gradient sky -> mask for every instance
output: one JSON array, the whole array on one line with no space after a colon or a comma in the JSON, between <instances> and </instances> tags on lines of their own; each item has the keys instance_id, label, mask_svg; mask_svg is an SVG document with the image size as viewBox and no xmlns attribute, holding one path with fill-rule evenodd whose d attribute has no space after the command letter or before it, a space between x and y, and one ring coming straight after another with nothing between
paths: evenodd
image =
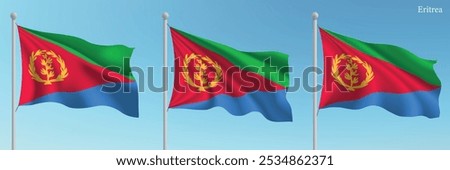
<instances>
[{"instance_id":1,"label":"gradient sky","mask_svg":"<svg viewBox=\"0 0 450 170\"><path fill-rule=\"evenodd\" d=\"M155 67L153 73L146 73L144 81L146 91L139 94L140 118L130 118L111 108L103 106L83 109L72 109L56 103L47 103L19 107L17 111L17 149L146 149L157 150L162 148L162 93L150 92L148 84L161 87L162 44L162 12L170 12L169 24L184 31L231 46L242 51L257 51L274 50L289 54L289 61L294 70L290 77L297 77L303 82L302 71L312 64L312 27L311 12L319 11L319 25L335 32L369 42L391 44L405 48L423 58L438 60L435 69L442 82L442 89L440 97L441 117L436 119L421 117L408 118L395 116L381 108L373 106L358 110L335 108L320 110L318 129L318 149L450 149L450 92L446 86L450 81L449 32L450 2L442 0L403 0L399 1L385 0L374 1L366 0L307 1L289 0L280 1L274 0L193 0L187 1L165 0L114 0L74 0L68 1L46 0L36 1L16 0L0 2L0 79L4 82L0 91L0 149L10 149L11 121L11 29L10 12L17 12L19 25L42 31L76 36L97 44L123 44L135 48L131 65L145 69ZM176 109L169 110L168 125L168 149L312 149L312 93L302 89L286 94L294 115L294 122L278 123L267 121L260 113L254 112L244 116L233 116L221 108L214 108L207 111ZM443 7L444 14L418 14L417 6ZM20 89L20 49L17 47L17 82L16 89ZM169 65L173 65L173 49L169 38ZM319 41L319 67L323 68L321 46ZM172 84L173 75L169 74L169 90ZM17 100L21 91L16 90Z\"/></svg>"}]
</instances>

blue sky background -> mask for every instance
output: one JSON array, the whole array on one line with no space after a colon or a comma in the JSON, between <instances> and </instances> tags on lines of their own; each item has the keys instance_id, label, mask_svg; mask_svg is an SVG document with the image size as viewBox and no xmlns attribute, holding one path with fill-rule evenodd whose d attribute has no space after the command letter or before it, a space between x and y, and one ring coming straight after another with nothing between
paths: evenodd
<instances>
[{"instance_id":1,"label":"blue sky background","mask_svg":"<svg viewBox=\"0 0 450 170\"><path fill-rule=\"evenodd\" d=\"M440 100L441 117L436 119L421 117L405 118L396 116L378 107L371 106L361 110L350 110L335 108L321 110L318 121L318 149L450 149L450 92L446 86L450 81L449 69L450 25L450 2L442 0L404 0L400 1L384 0L375 1L347 0L326 1L268 0L194 0L188 1L164 0L115 0L88 0L66 1L48 0L36 1L17 0L0 2L0 79L3 83L0 89L0 149L10 149L11 122L10 107L11 84L11 33L10 12L18 12L18 24L37 30L76 36L98 44L124 44L135 48L131 65L143 68L156 67L153 75L145 74L145 86L151 83L161 87L162 43L162 13L167 10L170 14L169 24L184 31L228 45L244 51L277 50L291 55L289 61L294 70L290 77L302 77L302 70L312 65L312 29L311 12L316 11L320 12L319 25L330 30L365 41L398 45L424 58L438 60L435 69L442 82L442 88ZM83 109L72 109L56 103L48 103L19 107L17 114L17 149L162 149L162 94L153 92L145 87L145 92L139 94L141 117L137 119L125 116L112 108L102 106ZM169 111L168 149L312 149L312 93L301 89L286 95L294 113L294 122L276 123L268 121L259 113L253 112L245 116L233 116L221 108L214 108L208 111L173 109ZM416 9L419 5L444 8L444 14L419 14ZM20 51L17 47L17 88L20 89ZM169 40L169 65L173 65L173 48ZM171 88L173 77L170 73L169 84ZM319 43L319 56L323 55ZM321 56L318 65L323 65ZM19 94L18 89L16 95L18 100Z\"/></svg>"}]
</instances>

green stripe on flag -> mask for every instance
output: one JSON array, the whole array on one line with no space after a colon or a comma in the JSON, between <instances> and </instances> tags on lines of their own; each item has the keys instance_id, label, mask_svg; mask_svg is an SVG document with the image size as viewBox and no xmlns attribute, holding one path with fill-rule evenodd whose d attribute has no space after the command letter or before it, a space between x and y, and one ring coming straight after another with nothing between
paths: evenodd
<instances>
[{"instance_id":1,"label":"green stripe on flag","mask_svg":"<svg viewBox=\"0 0 450 170\"><path fill-rule=\"evenodd\" d=\"M335 37L347 44L366 54L384 61L391 63L396 66L416 76L433 85L441 86L441 83L434 70L433 66L437 61L423 59L408 51L402 48L396 46L385 44L381 44L369 43L365 42L349 37L338 34L328 30L323 29Z\"/></svg>"},{"instance_id":2,"label":"green stripe on flag","mask_svg":"<svg viewBox=\"0 0 450 170\"><path fill-rule=\"evenodd\" d=\"M242 52L225 45L206 39L187 33L177 29L173 28L182 35L190 40L195 43L220 55L238 67L244 70L253 72L258 74L276 83L285 87L289 87L289 74L288 55L280 52L271 51L267 52Z\"/></svg>"},{"instance_id":3,"label":"green stripe on flag","mask_svg":"<svg viewBox=\"0 0 450 170\"><path fill-rule=\"evenodd\" d=\"M72 36L50 33L42 32L22 27L29 32L38 37L61 47L75 55L85 60L90 63L103 67L107 67L112 71L119 73L132 80L135 80L131 73L131 69L129 64L133 49L122 45L117 45L105 46L93 44L86 41L82 39Z\"/></svg>"}]
</instances>

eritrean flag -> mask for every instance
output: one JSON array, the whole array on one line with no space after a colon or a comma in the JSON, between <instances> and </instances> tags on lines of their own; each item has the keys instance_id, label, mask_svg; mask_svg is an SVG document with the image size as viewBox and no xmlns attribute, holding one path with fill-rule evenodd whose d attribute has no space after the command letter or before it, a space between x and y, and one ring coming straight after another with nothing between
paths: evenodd
<instances>
[{"instance_id":1,"label":"eritrean flag","mask_svg":"<svg viewBox=\"0 0 450 170\"><path fill-rule=\"evenodd\" d=\"M222 107L233 115L241 116L253 111L259 112L267 119L273 121L292 121L291 107L286 99L286 89L289 84L289 80L288 55L278 52L243 52L221 44L183 32L171 27L171 33L173 42L175 57L175 76L174 87L169 107L174 108L196 109L203 110L209 109L215 107Z\"/></svg>"},{"instance_id":2,"label":"eritrean flag","mask_svg":"<svg viewBox=\"0 0 450 170\"><path fill-rule=\"evenodd\" d=\"M138 101L137 86L133 77L129 64L133 49L122 45L105 46L93 44L79 38L71 36L42 32L18 26L21 46L22 58L22 84L19 105L31 105L44 102L57 102L72 108L83 108L103 105L114 108L129 116L138 117Z\"/></svg>"},{"instance_id":3,"label":"eritrean flag","mask_svg":"<svg viewBox=\"0 0 450 170\"><path fill-rule=\"evenodd\" d=\"M319 108L340 107L351 109L360 109L372 105L381 107L399 116L411 117L414 116L424 116L430 118L434 118L439 117L439 96L441 87L441 83L433 68L433 66L437 61L425 60L402 48L392 45L368 43L352 38L341 35L324 29L320 29L322 40L325 66L324 73L324 85L322 91Z\"/></svg>"}]
</instances>

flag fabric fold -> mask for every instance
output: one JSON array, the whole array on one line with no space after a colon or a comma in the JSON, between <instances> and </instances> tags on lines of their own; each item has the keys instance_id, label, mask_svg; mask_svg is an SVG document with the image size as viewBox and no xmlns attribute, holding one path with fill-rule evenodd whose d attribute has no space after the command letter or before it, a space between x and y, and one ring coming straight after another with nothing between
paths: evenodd
<instances>
[{"instance_id":1,"label":"flag fabric fold","mask_svg":"<svg viewBox=\"0 0 450 170\"><path fill-rule=\"evenodd\" d=\"M286 99L286 90L289 84L289 80L288 55L278 52L243 52L222 44L193 35L171 27L171 32L174 49L175 63L174 87L169 107L174 108L196 109L203 110L215 107L222 107L233 115L240 116L253 111L260 112L266 119L277 122L284 121L292 121L291 107Z\"/></svg>"},{"instance_id":2,"label":"flag fabric fold","mask_svg":"<svg viewBox=\"0 0 450 170\"><path fill-rule=\"evenodd\" d=\"M430 118L434 118L439 117L439 96L441 87L441 83L433 68L435 61L427 60L423 59L404 49L393 45L368 43L349 37L338 34L321 28L320 31L323 45L324 63L324 73L323 86L319 108L339 107L351 109L360 109L372 105L381 107L399 116L411 117L414 116L424 116Z\"/></svg>"},{"instance_id":3,"label":"flag fabric fold","mask_svg":"<svg viewBox=\"0 0 450 170\"><path fill-rule=\"evenodd\" d=\"M93 44L79 38L71 36L51 33L42 32L19 26L18 27L22 57L22 84L19 105L31 105L44 102L57 102L72 108L84 108L102 105L112 107L129 116L138 117L138 102L137 85L131 72L129 60L134 49L121 45L104 46Z\"/></svg>"}]
</instances>

